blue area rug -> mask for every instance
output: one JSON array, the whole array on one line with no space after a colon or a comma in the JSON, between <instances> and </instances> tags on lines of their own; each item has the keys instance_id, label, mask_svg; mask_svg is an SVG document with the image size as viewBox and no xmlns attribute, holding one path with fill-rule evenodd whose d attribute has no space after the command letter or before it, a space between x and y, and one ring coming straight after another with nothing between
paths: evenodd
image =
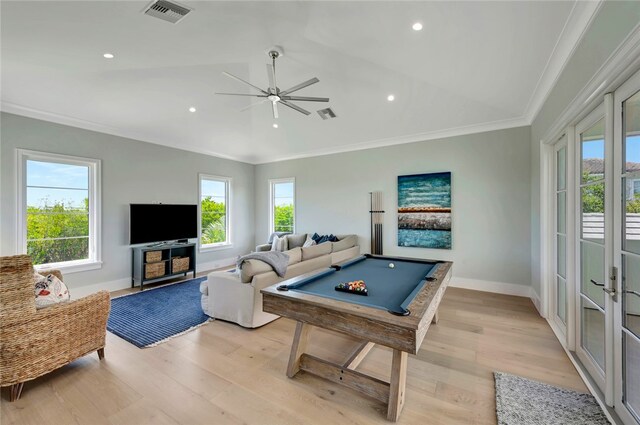
<instances>
[{"instance_id":1,"label":"blue area rug","mask_svg":"<svg viewBox=\"0 0 640 425\"><path fill-rule=\"evenodd\" d=\"M136 293L112 299L110 315L107 324L107 329L116 335L141 348L155 345L167 339L201 325L211 319L202 310L200 301L201 295L199 291L200 283L207 278L202 277Z\"/></svg>"}]
</instances>

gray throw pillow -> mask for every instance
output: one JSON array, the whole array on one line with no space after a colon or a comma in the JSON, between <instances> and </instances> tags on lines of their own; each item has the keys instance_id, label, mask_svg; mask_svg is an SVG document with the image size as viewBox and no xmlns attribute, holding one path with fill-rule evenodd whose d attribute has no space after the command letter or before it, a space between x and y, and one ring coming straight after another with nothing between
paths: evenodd
<instances>
[{"instance_id":1,"label":"gray throw pillow","mask_svg":"<svg viewBox=\"0 0 640 425\"><path fill-rule=\"evenodd\" d=\"M304 245L306 238L306 234L292 234L286 236L288 243L288 249L294 248L297 247L301 247Z\"/></svg>"}]
</instances>

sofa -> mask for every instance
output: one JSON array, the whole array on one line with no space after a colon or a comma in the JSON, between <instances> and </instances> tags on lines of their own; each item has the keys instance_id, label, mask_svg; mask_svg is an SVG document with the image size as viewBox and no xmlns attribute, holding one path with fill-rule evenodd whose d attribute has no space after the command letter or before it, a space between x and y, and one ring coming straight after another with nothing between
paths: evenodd
<instances>
[{"instance_id":1,"label":"sofa","mask_svg":"<svg viewBox=\"0 0 640 425\"><path fill-rule=\"evenodd\" d=\"M340 235L337 242L327 242L309 247L296 246L283 252L289 254L289 263L285 277L279 277L269 265L259 260L248 260L244 262L241 270L211 272L200 287L203 312L212 318L236 323L247 328L254 328L262 326L280 317L262 311L262 296L260 290L281 281L326 268L334 264L356 257L361 254L356 235Z\"/></svg>"}]
</instances>

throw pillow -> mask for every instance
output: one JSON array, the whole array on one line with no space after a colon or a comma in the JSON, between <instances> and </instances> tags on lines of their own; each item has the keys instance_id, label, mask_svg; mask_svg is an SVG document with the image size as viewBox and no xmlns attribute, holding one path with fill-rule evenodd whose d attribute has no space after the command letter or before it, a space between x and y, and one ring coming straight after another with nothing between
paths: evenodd
<instances>
[{"instance_id":1,"label":"throw pillow","mask_svg":"<svg viewBox=\"0 0 640 425\"><path fill-rule=\"evenodd\" d=\"M39 279L35 286L35 302L37 310L58 303L69 301L70 297L69 291L65 284L54 275L50 274L43 279Z\"/></svg>"},{"instance_id":2,"label":"throw pillow","mask_svg":"<svg viewBox=\"0 0 640 425\"><path fill-rule=\"evenodd\" d=\"M277 236L273 239L271 251L277 251L282 252L286 250L287 250L287 241L286 237L277 237Z\"/></svg>"},{"instance_id":3,"label":"throw pillow","mask_svg":"<svg viewBox=\"0 0 640 425\"><path fill-rule=\"evenodd\" d=\"M303 247L309 247L315 245L316 245L316 241L309 235L307 235L307 239L306 240L302 246Z\"/></svg>"},{"instance_id":4,"label":"throw pillow","mask_svg":"<svg viewBox=\"0 0 640 425\"><path fill-rule=\"evenodd\" d=\"M321 236L316 233L312 236L312 239L316 241L317 245L326 242L334 242L338 240L337 237L332 234L328 235L323 235Z\"/></svg>"}]
</instances>

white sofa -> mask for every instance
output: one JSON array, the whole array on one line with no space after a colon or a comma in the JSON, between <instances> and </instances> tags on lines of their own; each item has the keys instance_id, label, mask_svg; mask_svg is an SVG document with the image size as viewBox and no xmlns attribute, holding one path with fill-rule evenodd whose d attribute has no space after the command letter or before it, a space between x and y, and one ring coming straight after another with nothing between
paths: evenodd
<instances>
[{"instance_id":1,"label":"white sofa","mask_svg":"<svg viewBox=\"0 0 640 425\"><path fill-rule=\"evenodd\" d=\"M327 242L307 248L298 247L285 251L289 256L289 265L284 277L280 278L269 265L259 260L251 260L245 261L241 271L225 272L220 271L210 273L206 281L202 283L200 288L202 295L201 300L203 311L212 318L233 322L248 328L256 328L270 322L280 317L262 311L262 296L260 290L276 283L335 264L360 255L360 250L356 235L342 235L337 242Z\"/></svg>"}]
</instances>

